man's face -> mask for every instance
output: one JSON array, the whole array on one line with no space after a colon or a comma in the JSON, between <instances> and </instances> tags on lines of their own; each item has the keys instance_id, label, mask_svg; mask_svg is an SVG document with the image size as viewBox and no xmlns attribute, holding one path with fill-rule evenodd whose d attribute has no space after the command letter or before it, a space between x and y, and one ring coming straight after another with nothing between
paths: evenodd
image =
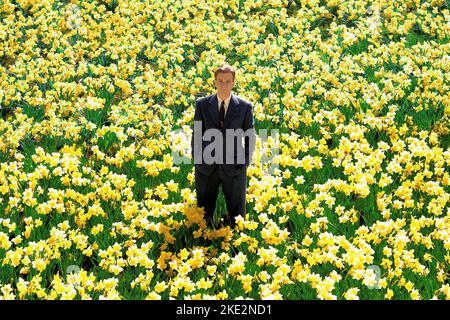
<instances>
[{"instance_id":1,"label":"man's face","mask_svg":"<svg viewBox=\"0 0 450 320\"><path fill-rule=\"evenodd\" d=\"M217 90L217 94L221 96L227 97L231 92L234 85L234 81L233 76L231 73L227 73L221 72L219 74L218 72L216 79L215 78L215 83Z\"/></svg>"}]
</instances>

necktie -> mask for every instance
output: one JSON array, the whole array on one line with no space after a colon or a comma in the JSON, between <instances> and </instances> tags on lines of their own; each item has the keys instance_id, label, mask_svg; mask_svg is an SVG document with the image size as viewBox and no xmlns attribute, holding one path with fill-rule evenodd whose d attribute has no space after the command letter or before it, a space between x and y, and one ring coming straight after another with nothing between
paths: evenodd
<instances>
[{"instance_id":1,"label":"necktie","mask_svg":"<svg viewBox=\"0 0 450 320\"><path fill-rule=\"evenodd\" d=\"M225 105L224 101L222 101L220 109L220 127L222 130L224 123L225 109L224 105Z\"/></svg>"}]
</instances>

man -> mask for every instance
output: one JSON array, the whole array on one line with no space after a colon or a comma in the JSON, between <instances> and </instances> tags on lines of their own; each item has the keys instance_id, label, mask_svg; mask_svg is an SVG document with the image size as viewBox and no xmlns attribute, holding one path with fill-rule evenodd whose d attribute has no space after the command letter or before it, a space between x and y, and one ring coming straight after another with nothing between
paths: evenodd
<instances>
[{"instance_id":1,"label":"man","mask_svg":"<svg viewBox=\"0 0 450 320\"><path fill-rule=\"evenodd\" d=\"M236 222L235 218L239 215L245 216L246 210L247 168L251 161L255 143L254 123L252 107L251 103L233 94L232 89L235 83L235 71L231 65L224 64L215 71L215 84L217 93L198 99L196 103L193 134L191 144L195 170L195 183L198 207L203 207L205 211L205 219L209 227L213 228L213 217L220 184L225 198L228 213L224 220L230 224L231 228L235 227ZM241 139L245 140L245 145L242 149ZM238 141L235 145L235 137Z\"/></svg>"}]
</instances>

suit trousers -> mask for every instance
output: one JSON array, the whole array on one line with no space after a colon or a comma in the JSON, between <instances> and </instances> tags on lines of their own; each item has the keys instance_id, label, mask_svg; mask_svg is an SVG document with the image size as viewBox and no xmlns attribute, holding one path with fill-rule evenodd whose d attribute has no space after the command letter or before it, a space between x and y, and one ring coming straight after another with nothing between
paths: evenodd
<instances>
[{"instance_id":1,"label":"suit trousers","mask_svg":"<svg viewBox=\"0 0 450 320\"><path fill-rule=\"evenodd\" d=\"M225 200L227 209L231 218L231 227L234 227L235 223L235 217L239 215L245 218L246 208L247 174L247 170L246 166L242 172L234 176L228 176L223 169L222 164L216 164L215 168L210 175L205 175L195 168L195 183L197 198L197 207L203 207L205 211L205 220L211 223L216 206L216 202L220 185L221 185Z\"/></svg>"}]
</instances>

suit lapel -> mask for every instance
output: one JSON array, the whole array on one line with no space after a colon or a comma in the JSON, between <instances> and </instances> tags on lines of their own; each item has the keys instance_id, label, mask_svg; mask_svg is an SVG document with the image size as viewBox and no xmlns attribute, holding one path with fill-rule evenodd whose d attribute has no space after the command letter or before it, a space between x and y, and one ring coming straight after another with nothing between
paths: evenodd
<instances>
[{"instance_id":1,"label":"suit lapel","mask_svg":"<svg viewBox=\"0 0 450 320\"><path fill-rule=\"evenodd\" d=\"M224 127L226 128L228 124L234 117L238 108L239 101L237 99L232 93L231 95L230 102L225 116L224 123Z\"/></svg>"},{"instance_id":2,"label":"suit lapel","mask_svg":"<svg viewBox=\"0 0 450 320\"><path fill-rule=\"evenodd\" d=\"M208 109L213 119L216 126L217 127L219 128L219 119L218 102L217 94L213 94L209 100L209 105Z\"/></svg>"},{"instance_id":3,"label":"suit lapel","mask_svg":"<svg viewBox=\"0 0 450 320\"><path fill-rule=\"evenodd\" d=\"M229 105L225 116L224 122L224 126L226 129L227 124L233 119L238 107L239 102L235 95L232 92ZM209 111L215 123L217 128L219 128L219 116L220 118L218 107L218 102L217 93L212 95L212 96L209 100Z\"/></svg>"}]
</instances>

